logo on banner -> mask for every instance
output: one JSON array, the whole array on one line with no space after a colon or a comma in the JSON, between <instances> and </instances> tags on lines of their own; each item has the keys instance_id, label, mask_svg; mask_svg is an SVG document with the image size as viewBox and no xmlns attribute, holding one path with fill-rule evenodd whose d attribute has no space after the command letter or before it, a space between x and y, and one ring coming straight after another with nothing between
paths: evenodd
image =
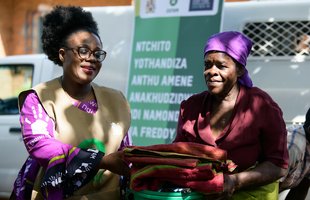
<instances>
[{"instance_id":1,"label":"logo on banner","mask_svg":"<svg viewBox=\"0 0 310 200\"><path fill-rule=\"evenodd\" d=\"M170 4L171 6L175 6L176 5L178 1L176 0L170 0Z\"/></svg>"},{"instance_id":2,"label":"logo on banner","mask_svg":"<svg viewBox=\"0 0 310 200\"><path fill-rule=\"evenodd\" d=\"M192 11L208 11L212 10L214 5L213 6L214 2L213 0L191 0L190 2L190 6L189 10Z\"/></svg>"},{"instance_id":3,"label":"logo on banner","mask_svg":"<svg viewBox=\"0 0 310 200\"><path fill-rule=\"evenodd\" d=\"M147 0L145 8L145 12L148 13L154 13L155 11L155 0Z\"/></svg>"},{"instance_id":4,"label":"logo on banner","mask_svg":"<svg viewBox=\"0 0 310 200\"><path fill-rule=\"evenodd\" d=\"M167 17L171 17L194 16L209 16L216 15L218 11L219 1L221 0L184 0L180 1L176 0L163 1L163 0L158 1L154 0L141 0L140 10L140 14L141 18L148 18Z\"/></svg>"}]
</instances>

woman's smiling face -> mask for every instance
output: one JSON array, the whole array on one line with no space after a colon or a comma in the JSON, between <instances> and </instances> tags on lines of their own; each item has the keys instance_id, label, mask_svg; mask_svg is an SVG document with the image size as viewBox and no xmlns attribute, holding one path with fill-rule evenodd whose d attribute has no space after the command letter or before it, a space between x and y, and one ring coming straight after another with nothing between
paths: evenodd
<instances>
[{"instance_id":1,"label":"woman's smiling face","mask_svg":"<svg viewBox=\"0 0 310 200\"><path fill-rule=\"evenodd\" d=\"M205 59L204 63L205 63L204 73L206 84L210 93L214 95L221 96L226 96L230 92L233 87L237 86L238 77L242 75L243 71L241 67L238 67L236 62L229 56L225 53L216 51L211 51L205 55Z\"/></svg>"},{"instance_id":2,"label":"woman's smiling face","mask_svg":"<svg viewBox=\"0 0 310 200\"><path fill-rule=\"evenodd\" d=\"M78 52L78 48L83 47L92 51L101 50L102 46L100 39L97 35L84 30L80 30L70 34L66 41L67 47L61 48L59 51L59 56L63 63L64 79L72 81L81 84L87 84L93 81L101 69L102 63L95 58L92 53L89 58L85 59L81 58Z\"/></svg>"}]
</instances>

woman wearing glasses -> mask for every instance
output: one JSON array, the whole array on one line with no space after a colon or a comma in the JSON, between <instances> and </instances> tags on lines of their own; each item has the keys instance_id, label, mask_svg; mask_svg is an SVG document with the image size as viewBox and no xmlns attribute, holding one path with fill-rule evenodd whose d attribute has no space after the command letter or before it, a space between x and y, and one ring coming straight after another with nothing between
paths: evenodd
<instances>
[{"instance_id":1,"label":"woman wearing glasses","mask_svg":"<svg viewBox=\"0 0 310 200\"><path fill-rule=\"evenodd\" d=\"M120 175L128 175L129 169L123 159L121 148L131 143L127 133L130 123L130 112L128 103L121 92L94 84L93 81L99 72L107 53L102 48L102 43L99 36L97 24L90 13L79 7L71 7L56 6L53 11L46 16L43 23L42 45L44 51L50 60L63 68L63 76L38 85L32 89L19 94L20 118L24 143L30 155L21 170L16 180L11 198L18 199L120 199Z\"/></svg>"}]
</instances>

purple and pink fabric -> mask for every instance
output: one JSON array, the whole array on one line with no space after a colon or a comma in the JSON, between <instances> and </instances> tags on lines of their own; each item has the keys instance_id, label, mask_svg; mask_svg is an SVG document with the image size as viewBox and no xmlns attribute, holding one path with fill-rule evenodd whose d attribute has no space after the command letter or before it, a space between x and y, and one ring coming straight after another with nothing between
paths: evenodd
<instances>
[{"instance_id":1,"label":"purple and pink fabric","mask_svg":"<svg viewBox=\"0 0 310 200\"><path fill-rule=\"evenodd\" d=\"M210 37L205 45L204 50L204 57L208 52L213 51L218 51L226 53L243 66L245 70L244 74L240 77L238 78L238 82L242 85L247 86L245 87L251 88L253 85L252 81L246 68L247 58L249 55L251 51L252 45L252 41L247 37L241 33L240 32L232 31L226 31L228 32L223 32L215 34Z\"/></svg>"},{"instance_id":2,"label":"purple and pink fabric","mask_svg":"<svg viewBox=\"0 0 310 200\"><path fill-rule=\"evenodd\" d=\"M38 174L40 167L46 169L42 180L41 189L45 199L63 199L67 197L87 183L97 174L97 166L105 153L95 149L83 149L67 144L62 143L54 138L55 128L54 122L47 114L43 108L37 95L32 91L26 98L20 113L20 120L24 142L28 152L29 156L20 171L14 185L13 194L17 200L31 199L31 196L35 180ZM74 106L90 114L94 113L99 109L95 100L87 102L72 102ZM130 137L126 136L121 144L120 148L127 146L132 145Z\"/></svg>"}]
</instances>

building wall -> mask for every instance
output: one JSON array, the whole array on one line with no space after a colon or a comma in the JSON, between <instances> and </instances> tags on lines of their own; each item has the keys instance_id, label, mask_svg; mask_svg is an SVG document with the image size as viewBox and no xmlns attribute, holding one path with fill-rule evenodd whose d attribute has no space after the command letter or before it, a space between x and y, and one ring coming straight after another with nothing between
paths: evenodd
<instances>
[{"instance_id":1,"label":"building wall","mask_svg":"<svg viewBox=\"0 0 310 200\"><path fill-rule=\"evenodd\" d=\"M9 17L12 12L13 2L11 1L4 0L0 0L0 56L3 55L5 55L6 52L12 52L13 46L8 44L12 41L12 35L13 31L12 27L13 22L12 17Z\"/></svg>"},{"instance_id":2,"label":"building wall","mask_svg":"<svg viewBox=\"0 0 310 200\"><path fill-rule=\"evenodd\" d=\"M75 1L69 0L0 0L0 57L8 55L27 54L36 53L40 51L40 45L37 40L38 36L38 31L33 31L39 29L40 21L40 17L50 10L53 6L58 5L73 5L72 2L74 2L74 5L86 7L89 6L112 6L131 5L134 0L73 0ZM243 0L225 0L228 1L245 1Z\"/></svg>"},{"instance_id":3,"label":"building wall","mask_svg":"<svg viewBox=\"0 0 310 200\"><path fill-rule=\"evenodd\" d=\"M0 56L21 54L34 53L38 52L38 43L34 42L33 38L37 38L37 32L33 31L37 28L40 16L50 8L56 5L72 5L73 1L75 5L82 6L107 6L130 5L132 4L132 0L86 0L88 1L82 0L15 0L0 0Z\"/></svg>"}]
</instances>

